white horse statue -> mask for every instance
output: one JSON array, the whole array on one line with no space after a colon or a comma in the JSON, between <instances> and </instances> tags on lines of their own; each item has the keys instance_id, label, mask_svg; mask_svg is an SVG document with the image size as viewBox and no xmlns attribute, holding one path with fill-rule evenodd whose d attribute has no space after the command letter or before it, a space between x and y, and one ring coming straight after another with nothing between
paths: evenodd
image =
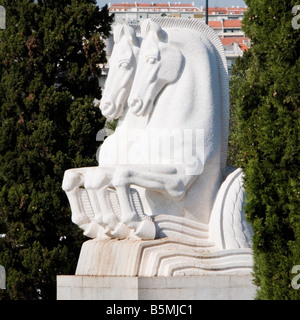
<instances>
[{"instance_id":1,"label":"white horse statue","mask_svg":"<svg viewBox=\"0 0 300 320\"><path fill-rule=\"evenodd\" d=\"M100 107L103 113L109 120L119 118L116 131L104 141L100 151L98 167L71 169L66 171L63 186L69 199L72 211L72 220L84 230L84 234L97 240L115 238L120 239L151 240L153 259L157 252L157 259L151 260L137 256L132 262L140 265L135 274L152 275L164 274L176 269L190 270L189 265L198 261L203 251L246 249L245 254L231 265L233 269L243 265L248 270L251 266L248 249L251 245L251 230L244 220L243 207L245 194L242 185L242 174L240 169L228 175L226 164L229 120L229 93L227 64L221 41L211 28L197 20L189 19L158 18L145 20L141 27L142 44L132 28L125 25L118 26L114 32L115 43L110 62L110 69ZM159 237L171 242L163 252L152 247L161 248L161 242L155 243ZM194 250L191 256L173 264L174 257L186 256L192 246ZM161 257L175 251L170 259L164 260L167 265L160 270ZM145 247L148 242L129 242L128 247L135 245ZM227 259L226 255L218 254L218 258ZM150 252L139 247L138 252ZM203 270L203 266L198 266L198 270ZM87 272L79 268L77 272ZM81 259L87 259L86 253Z\"/></svg>"}]
</instances>

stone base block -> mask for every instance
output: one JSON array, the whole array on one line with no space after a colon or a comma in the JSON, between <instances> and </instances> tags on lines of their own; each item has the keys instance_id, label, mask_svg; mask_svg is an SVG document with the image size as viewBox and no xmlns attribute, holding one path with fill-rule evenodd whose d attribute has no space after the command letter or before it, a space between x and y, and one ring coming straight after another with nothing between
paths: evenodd
<instances>
[{"instance_id":1,"label":"stone base block","mask_svg":"<svg viewBox=\"0 0 300 320\"><path fill-rule=\"evenodd\" d=\"M252 275L214 275L192 276L160 277L125 277L103 276L86 276L79 275L75 276L57 276L57 299L60 300L249 300L253 299L257 288L252 284Z\"/></svg>"}]
</instances>

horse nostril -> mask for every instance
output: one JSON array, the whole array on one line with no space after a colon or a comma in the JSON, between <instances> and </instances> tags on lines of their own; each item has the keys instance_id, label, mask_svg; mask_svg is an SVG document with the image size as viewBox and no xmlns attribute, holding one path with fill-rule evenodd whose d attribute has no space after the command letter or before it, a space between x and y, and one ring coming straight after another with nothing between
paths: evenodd
<instances>
[{"instance_id":1,"label":"horse nostril","mask_svg":"<svg viewBox=\"0 0 300 320\"><path fill-rule=\"evenodd\" d=\"M131 100L128 102L130 109L131 107L132 112L136 114L137 113L140 111L143 105L143 104L142 100L138 98L135 98Z\"/></svg>"},{"instance_id":2,"label":"horse nostril","mask_svg":"<svg viewBox=\"0 0 300 320\"><path fill-rule=\"evenodd\" d=\"M102 112L102 113L106 118L110 118L113 117L113 116L115 112L115 104L112 102L106 102L102 104L100 104L100 108Z\"/></svg>"}]
</instances>

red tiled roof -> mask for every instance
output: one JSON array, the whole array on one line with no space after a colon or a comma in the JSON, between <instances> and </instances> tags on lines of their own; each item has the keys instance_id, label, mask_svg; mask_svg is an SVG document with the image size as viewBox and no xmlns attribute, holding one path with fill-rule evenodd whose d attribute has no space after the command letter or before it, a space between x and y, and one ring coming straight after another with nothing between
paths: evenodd
<instances>
[{"instance_id":1,"label":"red tiled roof","mask_svg":"<svg viewBox=\"0 0 300 320\"><path fill-rule=\"evenodd\" d=\"M191 4L174 4L170 3L170 6L173 7L192 7L190 8L196 7Z\"/></svg>"},{"instance_id":2,"label":"red tiled roof","mask_svg":"<svg viewBox=\"0 0 300 320\"><path fill-rule=\"evenodd\" d=\"M165 3L138 3L134 4L130 3L115 3L117 4L112 4L111 7L169 7L169 4ZM190 4L174 4L170 3L170 7L174 7L185 8L187 7L192 8L196 8L194 5Z\"/></svg>"},{"instance_id":3,"label":"red tiled roof","mask_svg":"<svg viewBox=\"0 0 300 320\"><path fill-rule=\"evenodd\" d=\"M224 38L221 38L221 41L225 47L225 45L230 45L234 43L235 42L236 42L240 45L244 44L243 43L243 41L247 41L249 40L248 38L240 37L228 37Z\"/></svg>"},{"instance_id":4,"label":"red tiled roof","mask_svg":"<svg viewBox=\"0 0 300 320\"><path fill-rule=\"evenodd\" d=\"M225 7L209 7L208 9L208 13L211 14L214 12L217 13L221 13L226 14L227 12L227 8ZM204 6L203 11L206 12L206 8Z\"/></svg>"},{"instance_id":5,"label":"red tiled roof","mask_svg":"<svg viewBox=\"0 0 300 320\"><path fill-rule=\"evenodd\" d=\"M241 38L221 38L221 43L222 41L223 46L229 46L236 42L239 46L243 52L248 51L249 47L243 42L247 42L246 43L250 40L248 38L244 38L240 37Z\"/></svg>"},{"instance_id":6,"label":"red tiled roof","mask_svg":"<svg viewBox=\"0 0 300 320\"><path fill-rule=\"evenodd\" d=\"M192 4L181 4L169 3L171 4L165 3L131 3L125 2L123 3L114 3L110 6L109 10L112 11L115 9L127 9L136 7L139 8L153 7L160 8L189 8L193 10L194 11L199 11L198 7ZM218 14L231 14L229 13L239 14L244 12L248 9L247 8L241 7L242 8L218 7L209 7L208 10L209 14L212 14L214 12ZM206 8L203 8L204 12L206 11Z\"/></svg>"},{"instance_id":7,"label":"red tiled roof","mask_svg":"<svg viewBox=\"0 0 300 320\"><path fill-rule=\"evenodd\" d=\"M182 10L187 9L190 11L200 11L199 9L191 4L174 4L170 3L170 5L167 3L134 3L136 4L128 3L118 3L116 4L112 4L110 8L108 9L111 11L121 11L119 10L126 11L132 8L140 9L145 8L153 9L154 8L158 10L161 9L178 9L180 12L180 8Z\"/></svg>"},{"instance_id":8,"label":"red tiled roof","mask_svg":"<svg viewBox=\"0 0 300 320\"><path fill-rule=\"evenodd\" d=\"M119 3L115 4L112 4L111 7L135 7L135 4L123 3L125 4Z\"/></svg>"},{"instance_id":9,"label":"red tiled roof","mask_svg":"<svg viewBox=\"0 0 300 320\"><path fill-rule=\"evenodd\" d=\"M213 28L222 28L222 24L221 21L208 21L208 25Z\"/></svg>"},{"instance_id":10,"label":"red tiled roof","mask_svg":"<svg viewBox=\"0 0 300 320\"><path fill-rule=\"evenodd\" d=\"M224 27L232 27L241 28L242 24L242 21L240 20L224 20Z\"/></svg>"},{"instance_id":11,"label":"red tiled roof","mask_svg":"<svg viewBox=\"0 0 300 320\"><path fill-rule=\"evenodd\" d=\"M237 8L228 7L228 11L231 12L237 13L241 12L245 11L243 12L247 11L247 8L243 7L238 8L236 7Z\"/></svg>"},{"instance_id":12,"label":"red tiled roof","mask_svg":"<svg viewBox=\"0 0 300 320\"><path fill-rule=\"evenodd\" d=\"M154 3L153 5L149 3L141 4L138 3L137 6L140 7L140 6L149 7L153 6L156 7L168 7L170 6L166 3Z\"/></svg>"},{"instance_id":13,"label":"red tiled roof","mask_svg":"<svg viewBox=\"0 0 300 320\"><path fill-rule=\"evenodd\" d=\"M248 9L243 7L239 8L221 7L210 7L209 6L208 11L210 15L213 12L217 13L221 13L226 14L231 12L237 14L242 13L240 12L244 12ZM203 8L204 11L206 11L206 8Z\"/></svg>"},{"instance_id":14,"label":"red tiled roof","mask_svg":"<svg viewBox=\"0 0 300 320\"><path fill-rule=\"evenodd\" d=\"M248 47L244 44L239 44L239 45L243 52L246 51L248 51Z\"/></svg>"}]
</instances>

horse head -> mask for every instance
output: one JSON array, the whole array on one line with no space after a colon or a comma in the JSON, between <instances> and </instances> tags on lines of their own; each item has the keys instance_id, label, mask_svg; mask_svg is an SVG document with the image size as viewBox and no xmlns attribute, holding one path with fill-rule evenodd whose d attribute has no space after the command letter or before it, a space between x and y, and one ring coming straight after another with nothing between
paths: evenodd
<instances>
[{"instance_id":1,"label":"horse head","mask_svg":"<svg viewBox=\"0 0 300 320\"><path fill-rule=\"evenodd\" d=\"M139 51L139 41L133 28L127 25L123 24L117 26L114 31L114 42L115 42L111 57L109 62L110 68L105 85L103 96L101 100L100 107L103 115L110 120L116 119L123 114L125 109L127 106L127 100L129 95L135 72L137 63L137 59Z\"/></svg>"},{"instance_id":2,"label":"horse head","mask_svg":"<svg viewBox=\"0 0 300 320\"><path fill-rule=\"evenodd\" d=\"M184 58L179 49L168 42L168 36L166 32L162 30L158 24L148 18L142 23L141 30L143 40L140 51L136 73L128 100L128 105L133 113L138 116L144 116L151 113L153 110L155 99L164 88L166 86L175 82L180 75L184 63Z\"/></svg>"}]
</instances>

